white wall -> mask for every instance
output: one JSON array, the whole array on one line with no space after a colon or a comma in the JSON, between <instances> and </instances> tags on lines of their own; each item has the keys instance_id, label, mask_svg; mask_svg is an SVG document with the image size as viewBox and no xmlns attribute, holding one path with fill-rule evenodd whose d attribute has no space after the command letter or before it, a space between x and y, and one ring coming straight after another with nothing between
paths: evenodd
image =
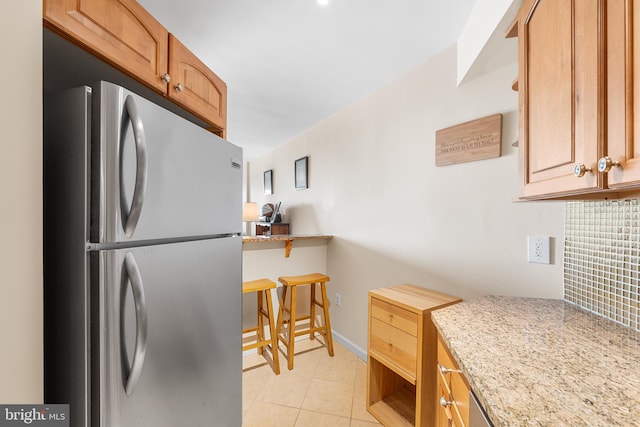
<instances>
[{"instance_id":1,"label":"white wall","mask_svg":"<svg viewBox=\"0 0 640 427\"><path fill-rule=\"evenodd\" d=\"M367 290L400 283L412 283L467 298L488 294L562 298L562 251L564 202L513 203L519 192L518 153L511 145L517 138L517 94L509 89L517 71L514 51L512 63L460 87L456 87L456 49L452 47L438 56L250 164L250 193L258 203L282 201L286 221L291 222L292 232L334 234L328 246L327 273L333 278L329 285L330 295L341 292L342 306L331 306L332 328L361 349L366 349ZM442 167L434 167L435 130L496 113L504 114L502 158L493 159ZM526 235L548 235L554 238L554 265L527 264L526 259ZM305 155L309 156L309 190L293 190L293 161ZM274 169L274 195L262 196L262 172L268 169Z\"/></svg>"},{"instance_id":2,"label":"white wall","mask_svg":"<svg viewBox=\"0 0 640 427\"><path fill-rule=\"evenodd\" d=\"M42 0L24 0L13 2L0 17L0 49L3 65L0 69L0 80L4 83L0 103L0 194L2 198L0 216L0 336L0 403L41 403L43 399L42 268L42 86Z\"/></svg>"}]
</instances>

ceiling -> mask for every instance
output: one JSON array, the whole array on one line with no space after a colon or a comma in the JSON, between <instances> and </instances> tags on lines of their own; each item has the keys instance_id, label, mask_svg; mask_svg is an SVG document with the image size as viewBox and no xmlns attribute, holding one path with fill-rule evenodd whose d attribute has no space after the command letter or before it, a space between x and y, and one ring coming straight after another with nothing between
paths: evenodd
<instances>
[{"instance_id":1,"label":"ceiling","mask_svg":"<svg viewBox=\"0 0 640 427\"><path fill-rule=\"evenodd\" d=\"M228 84L228 140L244 148L245 160L251 160L292 138L455 43L470 16L475 0L328 0L328 5L322 6L315 0L181 0L137 0L144 7Z\"/></svg>"}]
</instances>

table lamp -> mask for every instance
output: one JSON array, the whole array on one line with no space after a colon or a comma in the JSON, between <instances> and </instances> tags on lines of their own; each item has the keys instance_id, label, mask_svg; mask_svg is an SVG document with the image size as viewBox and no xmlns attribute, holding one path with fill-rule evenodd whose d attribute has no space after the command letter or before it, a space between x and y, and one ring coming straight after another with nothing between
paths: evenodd
<instances>
[{"instance_id":1,"label":"table lamp","mask_svg":"<svg viewBox=\"0 0 640 427\"><path fill-rule=\"evenodd\" d=\"M243 209L243 222L249 223L249 229L247 235L251 235L251 227L250 223L255 222L259 220L259 216L258 205L256 202L245 202Z\"/></svg>"}]
</instances>

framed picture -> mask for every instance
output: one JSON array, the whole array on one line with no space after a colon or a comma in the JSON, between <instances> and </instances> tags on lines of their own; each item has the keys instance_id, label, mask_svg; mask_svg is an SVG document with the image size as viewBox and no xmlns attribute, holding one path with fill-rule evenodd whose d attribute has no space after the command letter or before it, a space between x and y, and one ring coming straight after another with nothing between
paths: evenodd
<instances>
[{"instance_id":1,"label":"framed picture","mask_svg":"<svg viewBox=\"0 0 640 427\"><path fill-rule=\"evenodd\" d=\"M272 187L272 180L273 170L268 170L264 172L264 193L265 195L269 195L273 194Z\"/></svg>"},{"instance_id":2,"label":"framed picture","mask_svg":"<svg viewBox=\"0 0 640 427\"><path fill-rule=\"evenodd\" d=\"M295 189L299 190L308 188L308 175L307 171L308 163L308 156L306 156L296 160L294 164L295 174Z\"/></svg>"}]
</instances>

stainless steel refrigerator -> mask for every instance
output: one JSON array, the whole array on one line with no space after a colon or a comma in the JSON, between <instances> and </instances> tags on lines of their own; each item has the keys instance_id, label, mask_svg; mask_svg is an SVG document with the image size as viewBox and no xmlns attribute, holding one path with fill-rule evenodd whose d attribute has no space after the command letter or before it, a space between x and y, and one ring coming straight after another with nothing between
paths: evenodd
<instances>
[{"instance_id":1,"label":"stainless steel refrigerator","mask_svg":"<svg viewBox=\"0 0 640 427\"><path fill-rule=\"evenodd\" d=\"M182 118L121 87L105 82L45 96L44 133L45 403L70 403L71 427L112 427L241 426L242 384L241 234L242 160L241 149Z\"/></svg>"}]
</instances>

